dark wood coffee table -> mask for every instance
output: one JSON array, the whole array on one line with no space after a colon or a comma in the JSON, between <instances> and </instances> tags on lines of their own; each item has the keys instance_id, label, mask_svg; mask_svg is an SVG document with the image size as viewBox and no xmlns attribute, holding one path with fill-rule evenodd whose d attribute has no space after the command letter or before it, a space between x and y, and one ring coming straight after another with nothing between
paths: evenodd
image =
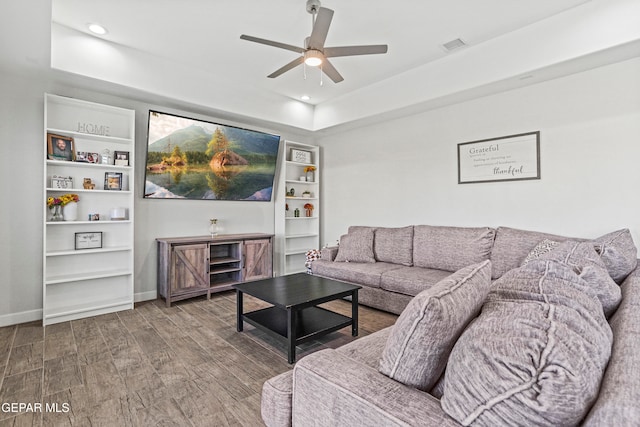
<instances>
[{"instance_id":1,"label":"dark wood coffee table","mask_svg":"<svg viewBox=\"0 0 640 427\"><path fill-rule=\"evenodd\" d=\"M277 337L284 337L287 341L288 363L294 363L296 345L351 325L353 337L358 335L358 290L362 287L306 274L301 273L235 285L237 296L237 331L242 332L244 321ZM352 297L352 318L316 306L320 304L348 296ZM273 305L274 306L246 313L243 312L243 297L245 293Z\"/></svg>"}]
</instances>

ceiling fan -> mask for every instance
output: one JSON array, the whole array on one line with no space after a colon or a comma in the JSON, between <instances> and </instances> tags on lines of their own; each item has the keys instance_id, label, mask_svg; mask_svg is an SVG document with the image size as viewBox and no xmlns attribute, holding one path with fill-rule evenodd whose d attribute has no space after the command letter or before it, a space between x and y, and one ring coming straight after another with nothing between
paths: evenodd
<instances>
[{"instance_id":1,"label":"ceiling fan","mask_svg":"<svg viewBox=\"0 0 640 427\"><path fill-rule=\"evenodd\" d=\"M327 58L333 57L378 54L383 54L387 52L387 45L369 45L357 46L325 47L324 45L332 19L334 11L320 6L320 0L308 0L306 6L307 10L312 16L312 31L310 36L305 39L304 47L300 47L242 34L241 39L271 46L288 50L301 54L302 55L266 77L275 78L303 63L310 66L320 66L321 70L335 83L345 80Z\"/></svg>"}]
</instances>

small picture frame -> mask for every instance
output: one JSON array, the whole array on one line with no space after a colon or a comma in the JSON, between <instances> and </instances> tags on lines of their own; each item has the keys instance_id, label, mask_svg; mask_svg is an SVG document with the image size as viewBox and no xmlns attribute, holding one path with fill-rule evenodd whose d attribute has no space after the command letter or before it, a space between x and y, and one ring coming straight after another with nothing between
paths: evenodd
<instances>
[{"instance_id":1,"label":"small picture frame","mask_svg":"<svg viewBox=\"0 0 640 427\"><path fill-rule=\"evenodd\" d=\"M75 250L90 249L97 249L102 248L102 232L75 232Z\"/></svg>"},{"instance_id":2,"label":"small picture frame","mask_svg":"<svg viewBox=\"0 0 640 427\"><path fill-rule=\"evenodd\" d=\"M89 213L88 216L88 221L100 221L100 215L97 213Z\"/></svg>"},{"instance_id":3,"label":"small picture frame","mask_svg":"<svg viewBox=\"0 0 640 427\"><path fill-rule=\"evenodd\" d=\"M311 163L311 152L292 148L291 151L291 161L299 163Z\"/></svg>"},{"instance_id":4,"label":"small picture frame","mask_svg":"<svg viewBox=\"0 0 640 427\"><path fill-rule=\"evenodd\" d=\"M81 152L79 150L76 154L76 161L78 162L91 163L98 163L99 161L99 157L98 153L85 152Z\"/></svg>"},{"instance_id":5,"label":"small picture frame","mask_svg":"<svg viewBox=\"0 0 640 427\"><path fill-rule=\"evenodd\" d=\"M123 174L120 172L105 172L104 190L122 191L122 186Z\"/></svg>"},{"instance_id":6,"label":"small picture frame","mask_svg":"<svg viewBox=\"0 0 640 427\"><path fill-rule=\"evenodd\" d=\"M51 179L51 188L58 189L72 189L73 187L73 179L71 176L67 177L53 175Z\"/></svg>"},{"instance_id":7,"label":"small picture frame","mask_svg":"<svg viewBox=\"0 0 640 427\"><path fill-rule=\"evenodd\" d=\"M124 166L129 166L129 152L123 151L114 151L114 163L115 165Z\"/></svg>"},{"instance_id":8,"label":"small picture frame","mask_svg":"<svg viewBox=\"0 0 640 427\"><path fill-rule=\"evenodd\" d=\"M68 161L75 161L75 151L74 140L72 137L59 135L48 133L47 136L47 158L51 160Z\"/></svg>"}]
</instances>

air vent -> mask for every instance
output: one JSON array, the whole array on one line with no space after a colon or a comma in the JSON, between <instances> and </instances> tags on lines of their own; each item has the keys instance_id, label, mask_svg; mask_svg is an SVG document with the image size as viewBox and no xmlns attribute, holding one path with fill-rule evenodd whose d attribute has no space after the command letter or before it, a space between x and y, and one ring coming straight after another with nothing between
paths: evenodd
<instances>
[{"instance_id":1,"label":"air vent","mask_svg":"<svg viewBox=\"0 0 640 427\"><path fill-rule=\"evenodd\" d=\"M462 40L463 39L458 38L443 44L442 46L446 51L450 52L466 46L468 45Z\"/></svg>"}]
</instances>

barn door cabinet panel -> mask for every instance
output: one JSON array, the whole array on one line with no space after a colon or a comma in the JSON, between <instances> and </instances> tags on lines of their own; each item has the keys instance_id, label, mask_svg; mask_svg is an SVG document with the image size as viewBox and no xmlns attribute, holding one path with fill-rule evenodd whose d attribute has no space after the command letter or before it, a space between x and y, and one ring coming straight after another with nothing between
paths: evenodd
<instances>
[{"instance_id":1,"label":"barn door cabinet panel","mask_svg":"<svg viewBox=\"0 0 640 427\"><path fill-rule=\"evenodd\" d=\"M244 250L245 258L243 274L244 280L245 282L264 279L272 277L273 274L272 251L271 239L258 239L256 240L248 240L244 242Z\"/></svg>"},{"instance_id":2,"label":"barn door cabinet panel","mask_svg":"<svg viewBox=\"0 0 640 427\"><path fill-rule=\"evenodd\" d=\"M271 277L273 273L272 246L273 234L250 234L219 235L214 238L208 236L169 238L157 238L158 252L158 294L165 299L167 307L176 301L207 294L208 299L212 293L230 290L234 284Z\"/></svg>"}]
</instances>

